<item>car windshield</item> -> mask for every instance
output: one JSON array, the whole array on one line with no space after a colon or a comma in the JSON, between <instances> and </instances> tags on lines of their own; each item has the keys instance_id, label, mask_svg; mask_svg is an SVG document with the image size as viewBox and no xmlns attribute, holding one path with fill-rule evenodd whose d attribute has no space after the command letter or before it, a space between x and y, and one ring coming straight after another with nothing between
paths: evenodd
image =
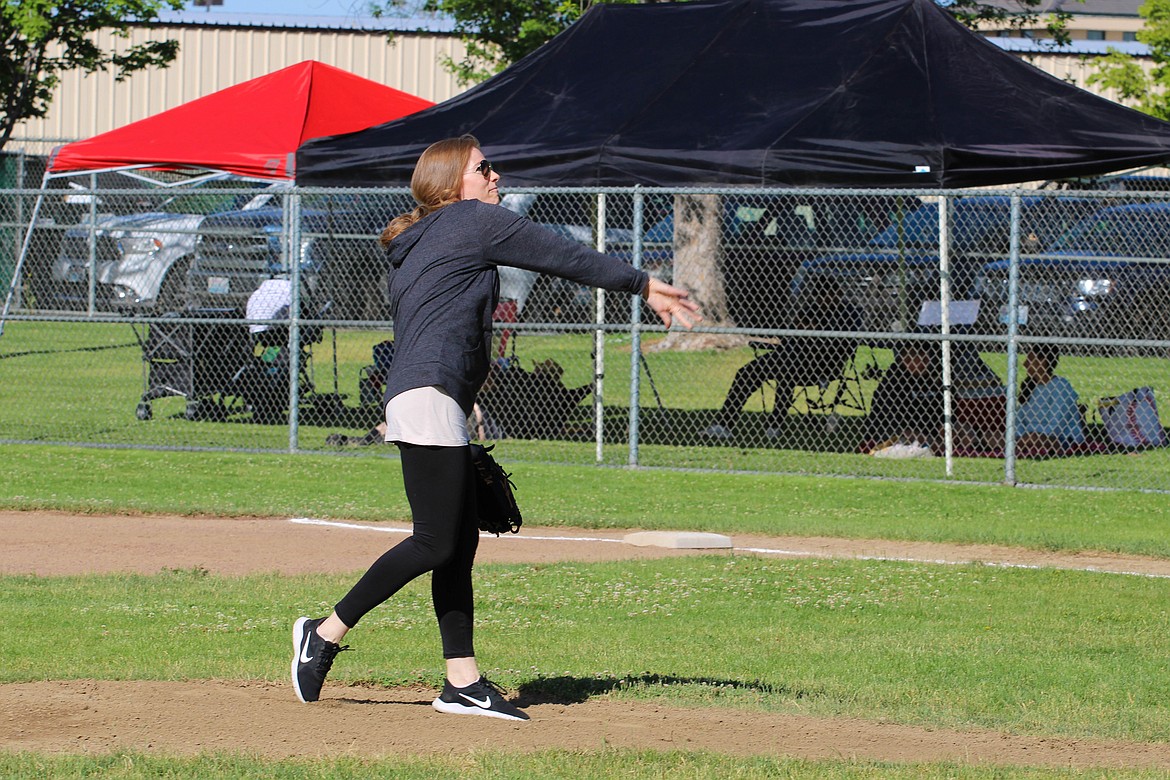
<instances>
[{"instance_id":1,"label":"car windshield","mask_svg":"<svg viewBox=\"0 0 1170 780\"><path fill-rule=\"evenodd\" d=\"M1055 242L1051 249L1055 252L1136 257L1170 257L1170 211L1162 210L1158 211L1120 208L1104 210L1083 220Z\"/></svg>"},{"instance_id":2,"label":"car windshield","mask_svg":"<svg viewBox=\"0 0 1170 780\"><path fill-rule=\"evenodd\" d=\"M228 182L211 183L205 190L186 191L162 203L161 211L172 214L186 214L207 215L220 212L238 210L250 205L260 191L272 185L255 182Z\"/></svg>"},{"instance_id":3,"label":"car windshield","mask_svg":"<svg viewBox=\"0 0 1170 780\"><path fill-rule=\"evenodd\" d=\"M952 246L960 251L1006 253L1009 248L1011 209L1009 200L1005 198L956 199L952 214ZM1032 237L1029 245L1024 245L1024 251L1033 251L1048 246L1071 227L1084 212L1078 211L1075 202L1050 198L1025 200L1021 205L1021 238ZM927 204L906 215L901 226L893 224L872 240L873 245L892 249L900 245L926 249L937 247L939 242L939 208L937 204Z\"/></svg>"}]
</instances>

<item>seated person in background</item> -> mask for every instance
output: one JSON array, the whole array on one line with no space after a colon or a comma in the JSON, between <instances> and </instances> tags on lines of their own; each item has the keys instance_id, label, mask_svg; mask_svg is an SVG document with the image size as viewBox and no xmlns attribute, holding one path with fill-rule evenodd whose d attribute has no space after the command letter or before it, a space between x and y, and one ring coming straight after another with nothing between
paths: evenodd
<instances>
[{"instance_id":1,"label":"seated person in background","mask_svg":"<svg viewBox=\"0 0 1170 780\"><path fill-rule=\"evenodd\" d=\"M573 411L593 390L592 382L569 388L563 382L564 368L554 360L547 359L534 364L531 371L526 370L517 362L498 360L493 363L477 398L473 415L473 438L501 438L548 439L567 436L567 424Z\"/></svg>"},{"instance_id":2,"label":"seated person in background","mask_svg":"<svg viewBox=\"0 0 1170 780\"><path fill-rule=\"evenodd\" d=\"M866 451L874 451L893 444L919 444L929 447L937 453L940 448L944 418L943 388L938 347L934 342L908 341L898 344L895 350L894 362L884 374L874 392L870 410L865 419L863 439Z\"/></svg>"},{"instance_id":3,"label":"seated person in background","mask_svg":"<svg viewBox=\"0 0 1170 780\"><path fill-rule=\"evenodd\" d=\"M955 447L971 453L1003 451L1007 393L1004 382L982 357L976 344L961 341L952 343L951 348L954 436Z\"/></svg>"},{"instance_id":4,"label":"seated person in background","mask_svg":"<svg viewBox=\"0 0 1170 780\"><path fill-rule=\"evenodd\" d=\"M730 439L742 408L749 398L768 381L776 381L776 399L766 433L773 438L780 435L784 418L792 402L795 388L827 383L840 377L846 362L856 349L856 340L851 338L822 338L793 336L756 357L738 370L715 422L701 433L704 437ZM850 332L860 330L861 314L857 308L845 300L839 284L835 279L816 279L816 287L809 290L809 300L798 309L792 328L801 330Z\"/></svg>"},{"instance_id":5,"label":"seated person in background","mask_svg":"<svg viewBox=\"0 0 1170 780\"><path fill-rule=\"evenodd\" d=\"M1015 430L1018 447L1035 450L1064 449L1084 442L1085 438L1077 394L1066 378L1054 375L1060 356L1059 348L1052 344L1034 344L1028 346L1024 361L1026 376L1019 393Z\"/></svg>"}]
</instances>

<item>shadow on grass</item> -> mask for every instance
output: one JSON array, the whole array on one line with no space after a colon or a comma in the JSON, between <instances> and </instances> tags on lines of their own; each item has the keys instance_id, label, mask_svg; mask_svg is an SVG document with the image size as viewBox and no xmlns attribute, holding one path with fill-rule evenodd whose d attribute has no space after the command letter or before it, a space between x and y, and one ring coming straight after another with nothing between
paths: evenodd
<instances>
[{"instance_id":1,"label":"shadow on grass","mask_svg":"<svg viewBox=\"0 0 1170 780\"><path fill-rule=\"evenodd\" d=\"M170 419L194 422L209 422L275 426L289 426L289 416L287 405L282 408L252 408L241 399L229 397L226 401L220 395L188 401L185 409L169 415ZM376 405L358 407L346 405L344 396L328 393L310 395L301 400L297 416L301 425L335 427L366 431L373 427L380 421L381 409Z\"/></svg>"},{"instance_id":2,"label":"shadow on grass","mask_svg":"<svg viewBox=\"0 0 1170 780\"><path fill-rule=\"evenodd\" d=\"M516 702L520 706L540 704L580 704L591 698L614 692L685 686L695 686L715 691L744 690L766 695L779 695L794 698L809 698L814 692L801 690L759 681L748 681L703 677L690 677L656 674L644 674L619 677L575 677L569 676L541 677L520 685Z\"/></svg>"},{"instance_id":3,"label":"shadow on grass","mask_svg":"<svg viewBox=\"0 0 1170 780\"><path fill-rule=\"evenodd\" d=\"M704 435L704 431L716 420L717 410L688 410L664 408L644 408L640 410L639 443L648 445L699 446L718 448L764 448L841 453L855 452L863 437L865 418L859 415L838 416L819 413L788 413L780 417L781 424L773 428L775 421L768 413L747 409L739 415L733 436L727 439L713 438ZM605 428L607 443L619 444L627 441L629 426L629 413L627 408L606 407ZM586 438L592 438L592 418L579 420L580 427L586 430Z\"/></svg>"}]
</instances>

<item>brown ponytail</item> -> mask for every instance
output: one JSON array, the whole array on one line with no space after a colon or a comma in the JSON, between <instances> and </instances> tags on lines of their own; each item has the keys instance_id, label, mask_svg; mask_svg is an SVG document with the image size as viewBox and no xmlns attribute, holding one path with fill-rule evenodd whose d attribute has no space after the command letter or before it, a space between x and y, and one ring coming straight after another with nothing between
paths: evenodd
<instances>
[{"instance_id":1,"label":"brown ponytail","mask_svg":"<svg viewBox=\"0 0 1170 780\"><path fill-rule=\"evenodd\" d=\"M415 209L393 218L380 235L379 242L386 248L392 240L416 222L437 210L461 200L462 180L465 167L473 150L479 148L479 142L474 136L464 135L432 143L420 156L411 178L411 193L418 205Z\"/></svg>"}]
</instances>

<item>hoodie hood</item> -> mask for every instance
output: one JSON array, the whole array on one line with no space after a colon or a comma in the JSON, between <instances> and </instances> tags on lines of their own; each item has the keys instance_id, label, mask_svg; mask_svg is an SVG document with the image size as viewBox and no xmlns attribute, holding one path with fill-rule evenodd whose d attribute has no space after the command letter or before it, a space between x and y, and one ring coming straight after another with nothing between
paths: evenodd
<instances>
[{"instance_id":1,"label":"hoodie hood","mask_svg":"<svg viewBox=\"0 0 1170 780\"><path fill-rule=\"evenodd\" d=\"M427 231L447 209L456 204L449 206L443 207L433 212L412 225L392 240L386 249L386 253L390 263L395 269L400 268L407 256Z\"/></svg>"}]
</instances>

